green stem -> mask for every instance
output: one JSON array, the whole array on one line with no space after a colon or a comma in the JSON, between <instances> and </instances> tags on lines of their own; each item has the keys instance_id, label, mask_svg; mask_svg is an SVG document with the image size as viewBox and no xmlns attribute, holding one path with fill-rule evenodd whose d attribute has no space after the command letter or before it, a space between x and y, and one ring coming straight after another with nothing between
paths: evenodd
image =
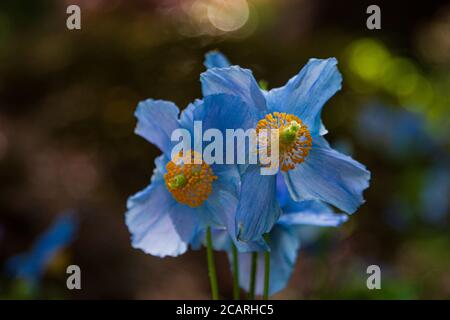
<instances>
[{"instance_id":1,"label":"green stem","mask_svg":"<svg viewBox=\"0 0 450 320\"><path fill-rule=\"evenodd\" d=\"M264 271L264 284L263 299L268 301L269 295L270 273L270 251L265 251L264 254L264 266L265 264ZM269 235L265 233L264 238L269 245Z\"/></svg>"},{"instance_id":2,"label":"green stem","mask_svg":"<svg viewBox=\"0 0 450 320\"><path fill-rule=\"evenodd\" d=\"M233 299L235 300L239 300L240 298L239 278L238 258L238 254L237 249L234 243L232 243L233 264Z\"/></svg>"},{"instance_id":3,"label":"green stem","mask_svg":"<svg viewBox=\"0 0 450 320\"><path fill-rule=\"evenodd\" d=\"M212 240L211 233L211 229L208 225L208 227L206 231L206 241L207 257L208 271L210 282L212 299L214 300L218 300L219 299L219 295L217 277L214 259L213 253Z\"/></svg>"},{"instance_id":4,"label":"green stem","mask_svg":"<svg viewBox=\"0 0 450 320\"><path fill-rule=\"evenodd\" d=\"M250 283L248 297L249 300L251 300L255 299L256 276L257 271L257 267L258 253L253 251L252 256L251 266Z\"/></svg>"}]
</instances>

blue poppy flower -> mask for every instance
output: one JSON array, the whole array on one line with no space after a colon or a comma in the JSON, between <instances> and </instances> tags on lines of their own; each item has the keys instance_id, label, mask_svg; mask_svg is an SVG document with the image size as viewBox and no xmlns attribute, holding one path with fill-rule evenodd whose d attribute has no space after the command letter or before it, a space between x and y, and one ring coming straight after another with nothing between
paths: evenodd
<instances>
[{"instance_id":1,"label":"blue poppy flower","mask_svg":"<svg viewBox=\"0 0 450 320\"><path fill-rule=\"evenodd\" d=\"M78 227L78 221L73 212L68 212L59 216L47 230L37 238L30 251L14 256L7 261L6 266L7 273L14 277L25 281L34 285L38 284L48 265L59 251L70 244L73 240Z\"/></svg>"},{"instance_id":2,"label":"blue poppy flower","mask_svg":"<svg viewBox=\"0 0 450 320\"><path fill-rule=\"evenodd\" d=\"M128 199L126 218L126 223L132 236L132 246L150 254L161 257L168 256L176 256L184 253L197 234L209 226L216 227L227 227L233 223L238 200L240 178L237 166L214 163L209 165L203 161L199 164L184 163L182 158L170 159L172 150L178 142L171 141L172 132L177 129L185 129L190 132L194 132L194 121L202 121L203 130L211 128L224 130L222 122L228 117L221 106L226 105L232 108L239 108L242 102L238 97L221 94L209 96L203 100L197 100L186 108L181 114L177 106L171 102L150 99L140 102L135 113L138 120L136 133L159 147L163 154L156 159L154 172L149 186ZM242 117L235 117L237 123L246 122ZM230 231L230 236L235 239L234 233ZM228 126L232 127L233 123L229 121ZM192 140L191 145L196 141ZM191 151L194 157L195 152Z\"/></svg>"},{"instance_id":3,"label":"blue poppy flower","mask_svg":"<svg viewBox=\"0 0 450 320\"><path fill-rule=\"evenodd\" d=\"M296 201L307 200L323 201L351 214L364 202L362 193L369 185L370 174L364 166L351 158L332 149L323 136L327 132L321 121L321 111L323 106L341 87L342 78L336 66L338 61L334 58L326 59L310 59L306 65L296 76L289 80L285 86L267 91L261 89L250 70L235 66L223 67L222 63L215 67L210 61L225 61L217 57L218 52L207 57L205 64L211 68L201 74L202 91L204 96L223 94L239 97L243 103L241 107L233 110L233 115L246 115L246 122L241 126L245 130L250 128L263 129L280 129L280 168L291 197ZM234 229L239 239L245 242L259 239L261 235L270 231L281 215L280 203L276 200L276 175L261 175L259 165L249 165L241 177L241 190Z\"/></svg>"},{"instance_id":4,"label":"blue poppy flower","mask_svg":"<svg viewBox=\"0 0 450 320\"><path fill-rule=\"evenodd\" d=\"M269 294L273 295L286 287L294 269L302 237L302 226L312 226L333 227L338 226L347 221L348 217L346 214L337 214L327 205L319 201L311 200L296 202L291 199L283 178L279 173L276 178L277 184L277 191L276 196L283 212L280 218L272 229L269 234L269 243L271 259L270 262L270 271ZM252 254L239 252L239 277L240 287L249 292L250 276ZM227 251L230 262L232 265L231 240L226 230L215 229L212 233L213 237L214 249ZM258 255L256 280L255 292L260 295L263 293L264 275L264 255ZM201 245L203 237L199 236L196 241L197 246Z\"/></svg>"}]
</instances>

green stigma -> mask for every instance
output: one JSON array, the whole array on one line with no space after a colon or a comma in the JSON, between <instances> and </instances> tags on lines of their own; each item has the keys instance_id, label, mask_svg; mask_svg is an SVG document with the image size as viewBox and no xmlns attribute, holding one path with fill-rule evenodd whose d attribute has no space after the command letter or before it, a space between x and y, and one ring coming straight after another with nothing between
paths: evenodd
<instances>
[{"instance_id":1,"label":"green stigma","mask_svg":"<svg viewBox=\"0 0 450 320\"><path fill-rule=\"evenodd\" d=\"M183 187L187 184L187 180L184 174L177 174L179 175L174 176L170 182L169 181L169 185L170 189L178 189Z\"/></svg>"},{"instance_id":2,"label":"green stigma","mask_svg":"<svg viewBox=\"0 0 450 320\"><path fill-rule=\"evenodd\" d=\"M280 142L285 145L289 145L293 143L296 139L297 137L297 133L300 128L300 124L294 120L295 121L291 121L289 125L280 132Z\"/></svg>"}]
</instances>

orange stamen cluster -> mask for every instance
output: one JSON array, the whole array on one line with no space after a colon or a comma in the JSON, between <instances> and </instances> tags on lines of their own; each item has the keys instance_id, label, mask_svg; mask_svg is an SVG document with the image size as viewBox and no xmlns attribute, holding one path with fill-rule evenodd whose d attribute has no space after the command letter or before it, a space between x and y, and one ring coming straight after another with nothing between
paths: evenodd
<instances>
[{"instance_id":1,"label":"orange stamen cluster","mask_svg":"<svg viewBox=\"0 0 450 320\"><path fill-rule=\"evenodd\" d=\"M270 152L270 138L261 134L262 138L260 137L259 132L264 129L268 132L273 129L279 129L279 157L281 170L285 172L294 168L298 164L303 162L309 153L312 145L312 139L309 131L307 127L297 116L290 114L276 112L269 114L257 123L256 129L259 139L260 148L267 148L268 155Z\"/></svg>"},{"instance_id":2,"label":"orange stamen cluster","mask_svg":"<svg viewBox=\"0 0 450 320\"><path fill-rule=\"evenodd\" d=\"M201 160L200 155L193 151L189 151L190 155L186 157L182 156L181 154L167 163L166 168L167 172L164 176L167 189L171 192L172 196L179 202L187 205L191 207L198 207L208 198L212 191L212 184L217 178L208 164ZM195 158L197 161L193 162Z\"/></svg>"}]
</instances>

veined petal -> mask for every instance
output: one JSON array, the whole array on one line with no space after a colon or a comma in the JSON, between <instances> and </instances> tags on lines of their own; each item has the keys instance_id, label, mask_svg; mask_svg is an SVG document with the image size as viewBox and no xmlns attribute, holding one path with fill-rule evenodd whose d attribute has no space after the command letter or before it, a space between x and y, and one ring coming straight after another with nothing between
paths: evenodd
<instances>
[{"instance_id":1,"label":"veined petal","mask_svg":"<svg viewBox=\"0 0 450 320\"><path fill-rule=\"evenodd\" d=\"M270 267L269 295L272 295L285 288L288 282L294 268L300 246L300 239L295 229L278 225L273 228L270 234L270 239L269 243L271 256ZM241 288L248 292L249 290L251 263L251 253L239 253L239 280ZM264 284L264 253L258 253L258 264L256 278L256 294L262 295ZM229 253L230 262L232 262L232 257Z\"/></svg>"},{"instance_id":2,"label":"veined petal","mask_svg":"<svg viewBox=\"0 0 450 320\"><path fill-rule=\"evenodd\" d=\"M211 218L209 214L203 205L196 207L190 207L184 204L179 203L174 199L172 199L172 205L168 212L170 216L176 231L182 240L186 243L191 243L195 237L197 233L204 229L209 223Z\"/></svg>"},{"instance_id":3,"label":"veined petal","mask_svg":"<svg viewBox=\"0 0 450 320\"><path fill-rule=\"evenodd\" d=\"M214 172L218 177L213 186L213 192L205 203L206 208L210 215L214 217L215 221L218 221L221 226L225 227L230 240L233 241L240 252L259 251L263 251L269 249L262 236L258 239L253 241L246 242L238 240L236 234L236 213L240 189L241 180L238 168L234 165L213 165L212 167ZM213 243L214 241L214 233L213 235Z\"/></svg>"},{"instance_id":4,"label":"veined petal","mask_svg":"<svg viewBox=\"0 0 450 320\"><path fill-rule=\"evenodd\" d=\"M298 74L289 80L285 86L270 90L266 95L268 107L271 112L277 111L297 115L307 126L312 134L326 134L326 129L321 123L320 118L322 107L341 87L342 77L337 68L337 61L334 57L327 59L310 59Z\"/></svg>"},{"instance_id":5,"label":"veined petal","mask_svg":"<svg viewBox=\"0 0 450 320\"><path fill-rule=\"evenodd\" d=\"M201 74L202 91L204 96L215 94L228 94L240 97L242 101L250 107L252 111L260 117L267 112L267 110L265 98L254 77L250 70L241 68L238 65L225 68L212 68Z\"/></svg>"},{"instance_id":6,"label":"veined petal","mask_svg":"<svg viewBox=\"0 0 450 320\"><path fill-rule=\"evenodd\" d=\"M202 106L196 109L195 116L195 120L203 120L203 129L206 130L212 128L220 130L225 138L226 129L242 129L255 128L256 124L258 120L252 112L249 106L243 102L241 98L238 96L227 94L212 94L204 98L204 102Z\"/></svg>"},{"instance_id":7,"label":"veined petal","mask_svg":"<svg viewBox=\"0 0 450 320\"><path fill-rule=\"evenodd\" d=\"M280 218L277 223L284 225L302 225L325 226L337 226L347 221L348 220L348 216L344 214L335 214L331 207L319 201L309 200L297 202L291 200L287 205L283 207L283 214Z\"/></svg>"},{"instance_id":8,"label":"veined petal","mask_svg":"<svg viewBox=\"0 0 450 320\"><path fill-rule=\"evenodd\" d=\"M208 219L207 223L212 226L217 225L224 227L228 226L234 220L238 202L240 183L240 179L237 167L234 165L213 165L212 168L215 174L218 178L213 184L213 191L203 205L208 215Z\"/></svg>"},{"instance_id":9,"label":"veined petal","mask_svg":"<svg viewBox=\"0 0 450 320\"><path fill-rule=\"evenodd\" d=\"M180 126L188 130L193 134L193 130L194 114L199 107L203 104L203 101L197 98L194 102L189 104L181 113L179 121Z\"/></svg>"},{"instance_id":10,"label":"veined petal","mask_svg":"<svg viewBox=\"0 0 450 320\"><path fill-rule=\"evenodd\" d=\"M170 154L172 144L171 141L171 135L173 131L179 127L178 119L179 109L174 103L168 101L148 99L139 103L135 112L135 116L137 117L138 121L135 131L135 133L141 136L150 142L158 146L160 150L165 153Z\"/></svg>"},{"instance_id":11,"label":"veined petal","mask_svg":"<svg viewBox=\"0 0 450 320\"><path fill-rule=\"evenodd\" d=\"M132 247L140 249L149 254L161 257L170 256L177 256L184 253L187 249L187 243L182 240L175 227L169 214L170 209L174 204L174 200L166 188L163 179L153 179L152 184L142 191L129 198L127 205L128 210L126 214L126 223L132 236Z\"/></svg>"},{"instance_id":12,"label":"veined petal","mask_svg":"<svg viewBox=\"0 0 450 320\"><path fill-rule=\"evenodd\" d=\"M276 194L277 200L279 204L283 211L284 213L285 211L285 206L291 202L292 202L288 189L284 180L284 176L280 173L277 173L276 190Z\"/></svg>"},{"instance_id":13,"label":"veined petal","mask_svg":"<svg viewBox=\"0 0 450 320\"><path fill-rule=\"evenodd\" d=\"M238 240L247 242L257 240L265 233L269 232L280 216L281 210L276 199L276 175L261 175L259 165L250 165L241 178L241 191L239 203L236 215L236 224L235 228Z\"/></svg>"},{"instance_id":14,"label":"veined petal","mask_svg":"<svg viewBox=\"0 0 450 320\"><path fill-rule=\"evenodd\" d=\"M214 68L218 68L229 67L230 63L226 56L221 53L218 51L210 51L205 55L205 59L204 64L207 69Z\"/></svg>"},{"instance_id":15,"label":"veined petal","mask_svg":"<svg viewBox=\"0 0 450 320\"><path fill-rule=\"evenodd\" d=\"M361 164L350 157L342 154L330 148L327 142L321 137L317 136L313 138L313 145L305 161L292 170L284 174L286 183L292 197L295 201L306 200L320 200L333 205L348 213L353 213L364 201L362 192L368 187L370 178L370 172Z\"/></svg>"}]
</instances>

